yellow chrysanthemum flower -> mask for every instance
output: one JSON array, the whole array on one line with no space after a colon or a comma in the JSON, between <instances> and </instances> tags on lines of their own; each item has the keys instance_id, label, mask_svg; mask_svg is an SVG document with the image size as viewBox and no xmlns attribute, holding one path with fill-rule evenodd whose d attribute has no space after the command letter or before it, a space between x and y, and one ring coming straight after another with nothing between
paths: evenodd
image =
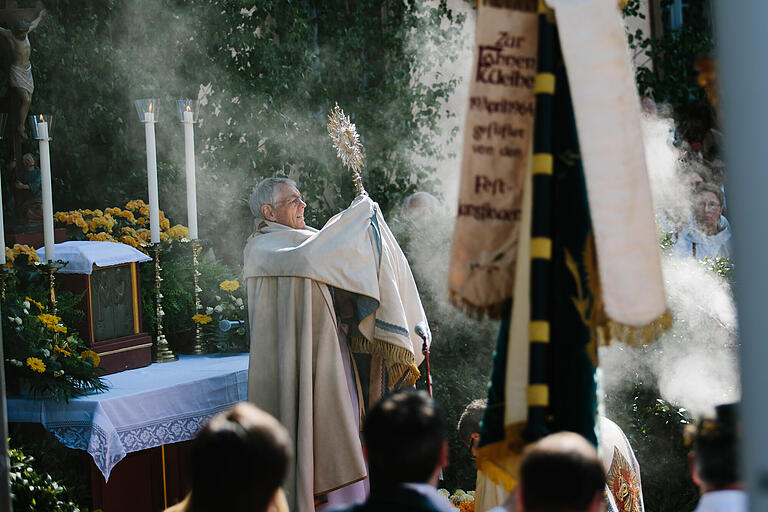
<instances>
[{"instance_id":1,"label":"yellow chrysanthemum flower","mask_svg":"<svg viewBox=\"0 0 768 512\"><path fill-rule=\"evenodd\" d=\"M208 315L200 314L196 314L192 316L192 320L197 323L204 325L209 323L212 321L212 317Z\"/></svg>"},{"instance_id":2,"label":"yellow chrysanthemum flower","mask_svg":"<svg viewBox=\"0 0 768 512\"><path fill-rule=\"evenodd\" d=\"M94 367L98 367L100 363L100 356L95 352L91 350L86 350L80 353L80 357L85 360L90 360L90 361Z\"/></svg>"},{"instance_id":3,"label":"yellow chrysanthemum flower","mask_svg":"<svg viewBox=\"0 0 768 512\"><path fill-rule=\"evenodd\" d=\"M37 317L46 327L50 328L60 322L61 318L50 314L45 313L37 316Z\"/></svg>"},{"instance_id":4,"label":"yellow chrysanthemum flower","mask_svg":"<svg viewBox=\"0 0 768 512\"><path fill-rule=\"evenodd\" d=\"M72 357L72 353L70 351L58 346L59 345L55 346L54 347L54 351L57 352L58 352L68 357Z\"/></svg>"},{"instance_id":5,"label":"yellow chrysanthemum flower","mask_svg":"<svg viewBox=\"0 0 768 512\"><path fill-rule=\"evenodd\" d=\"M142 208L147 205L140 199L138 200L134 200L130 201L126 204L125 208L132 211L137 210Z\"/></svg>"},{"instance_id":6,"label":"yellow chrysanthemum flower","mask_svg":"<svg viewBox=\"0 0 768 512\"><path fill-rule=\"evenodd\" d=\"M139 245L138 241L133 237L129 235L124 235L120 237L120 241L125 244L129 245L132 247L137 248Z\"/></svg>"},{"instance_id":7,"label":"yellow chrysanthemum flower","mask_svg":"<svg viewBox=\"0 0 768 512\"><path fill-rule=\"evenodd\" d=\"M88 223L86 223L84 219L82 217L78 217L74 219L74 224L82 229L83 233L87 233L89 229Z\"/></svg>"},{"instance_id":8,"label":"yellow chrysanthemum flower","mask_svg":"<svg viewBox=\"0 0 768 512\"><path fill-rule=\"evenodd\" d=\"M40 260L35 250L27 245L15 244L12 250L14 257L18 256L22 254L26 255L28 260L28 264L32 264Z\"/></svg>"},{"instance_id":9,"label":"yellow chrysanthemum flower","mask_svg":"<svg viewBox=\"0 0 768 512\"><path fill-rule=\"evenodd\" d=\"M166 230L167 237L173 240L177 240L187 238L189 238L189 232L188 228L182 225L178 224Z\"/></svg>"},{"instance_id":10,"label":"yellow chrysanthemum flower","mask_svg":"<svg viewBox=\"0 0 768 512\"><path fill-rule=\"evenodd\" d=\"M219 286L221 290L226 291L236 291L239 287L239 282L237 281L232 280L230 281L225 281L221 282Z\"/></svg>"},{"instance_id":11,"label":"yellow chrysanthemum flower","mask_svg":"<svg viewBox=\"0 0 768 512\"><path fill-rule=\"evenodd\" d=\"M41 374L45 372L46 366L41 359L34 357L28 357L26 360L26 365L32 370Z\"/></svg>"},{"instance_id":12,"label":"yellow chrysanthemum flower","mask_svg":"<svg viewBox=\"0 0 768 512\"><path fill-rule=\"evenodd\" d=\"M25 296L25 300L33 304L41 311L43 311L44 308L42 304L39 302L27 296L26 298Z\"/></svg>"},{"instance_id":13,"label":"yellow chrysanthemum flower","mask_svg":"<svg viewBox=\"0 0 768 512\"><path fill-rule=\"evenodd\" d=\"M87 240L96 241L117 242L109 233L103 232L97 233L89 233L85 236L89 239Z\"/></svg>"},{"instance_id":14,"label":"yellow chrysanthemum flower","mask_svg":"<svg viewBox=\"0 0 768 512\"><path fill-rule=\"evenodd\" d=\"M11 248L5 247L6 262L11 263L15 260L16 254Z\"/></svg>"}]
</instances>

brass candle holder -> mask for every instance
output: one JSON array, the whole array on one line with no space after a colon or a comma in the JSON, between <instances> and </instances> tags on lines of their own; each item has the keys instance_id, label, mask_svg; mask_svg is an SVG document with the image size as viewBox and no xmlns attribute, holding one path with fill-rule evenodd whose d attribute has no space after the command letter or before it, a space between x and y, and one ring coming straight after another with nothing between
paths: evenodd
<instances>
[{"instance_id":1,"label":"brass candle holder","mask_svg":"<svg viewBox=\"0 0 768 512\"><path fill-rule=\"evenodd\" d=\"M202 249L202 242L198 239L191 240L192 248L193 277L194 287L194 292L195 314L201 314L202 306L200 299L200 294L202 290L199 285L199 279L201 274L199 271L199 255ZM199 355L205 353L205 341L203 335L202 326L199 322L195 322L195 341L192 350L192 354Z\"/></svg>"},{"instance_id":2,"label":"brass candle holder","mask_svg":"<svg viewBox=\"0 0 768 512\"><path fill-rule=\"evenodd\" d=\"M49 290L49 303L48 307L49 313L55 316L57 315L57 307L55 289L55 273L66 266L68 262L60 260L54 261L49 260L48 262L43 262L35 263L35 267L37 271L48 276Z\"/></svg>"},{"instance_id":3,"label":"brass candle holder","mask_svg":"<svg viewBox=\"0 0 768 512\"><path fill-rule=\"evenodd\" d=\"M178 357L172 352L163 332L163 320L164 312L162 306L162 299L163 297L161 287L162 278L160 274L161 270L160 261L160 254L164 247L162 242L150 244L150 249L153 253L155 274L155 303L156 325L156 335L152 352L153 352L152 361L156 363L170 362L178 360Z\"/></svg>"}]
</instances>

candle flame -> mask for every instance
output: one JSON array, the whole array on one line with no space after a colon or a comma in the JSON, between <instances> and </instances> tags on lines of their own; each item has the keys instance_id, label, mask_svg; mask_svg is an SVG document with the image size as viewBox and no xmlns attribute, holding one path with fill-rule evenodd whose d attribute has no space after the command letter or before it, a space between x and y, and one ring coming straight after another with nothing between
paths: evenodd
<instances>
[{"instance_id":1,"label":"candle flame","mask_svg":"<svg viewBox=\"0 0 768 512\"><path fill-rule=\"evenodd\" d=\"M186 106L186 111L190 112L189 111L191 110L189 105Z\"/></svg>"},{"instance_id":2,"label":"candle flame","mask_svg":"<svg viewBox=\"0 0 768 512\"><path fill-rule=\"evenodd\" d=\"M40 114L40 122L44 122L44 118L42 114Z\"/></svg>"},{"instance_id":3,"label":"candle flame","mask_svg":"<svg viewBox=\"0 0 768 512\"><path fill-rule=\"evenodd\" d=\"M152 108L153 104L151 101L149 104L149 113L152 113Z\"/></svg>"}]
</instances>

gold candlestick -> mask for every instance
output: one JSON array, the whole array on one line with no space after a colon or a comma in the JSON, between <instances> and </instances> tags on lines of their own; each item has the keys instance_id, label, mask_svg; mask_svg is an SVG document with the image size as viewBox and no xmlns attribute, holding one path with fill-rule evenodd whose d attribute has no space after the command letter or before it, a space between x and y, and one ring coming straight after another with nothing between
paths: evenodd
<instances>
[{"instance_id":1,"label":"gold candlestick","mask_svg":"<svg viewBox=\"0 0 768 512\"><path fill-rule=\"evenodd\" d=\"M55 272L66 266L68 262L60 260L54 261L49 260L47 263L43 262L35 263L35 268L40 272L48 276L49 288L49 306L48 304L49 313L56 316L57 312L57 307L55 289Z\"/></svg>"},{"instance_id":2,"label":"gold candlestick","mask_svg":"<svg viewBox=\"0 0 768 512\"><path fill-rule=\"evenodd\" d=\"M193 265L194 296L195 308L195 313L200 314L202 310L202 305L200 299L200 293L202 290L199 285L199 277L200 277L198 256L202 249L202 245L198 238L191 241L192 245ZM202 326L199 322L195 322L195 342L192 348L192 354L199 355L205 353L205 342L203 338Z\"/></svg>"},{"instance_id":3,"label":"gold candlestick","mask_svg":"<svg viewBox=\"0 0 768 512\"><path fill-rule=\"evenodd\" d=\"M153 347L153 362L158 363L175 361L179 359L171 350L163 332L163 320L164 312L162 308L162 297L161 286L162 278L160 274L161 269L160 264L160 254L162 250L162 242L150 244L154 257L155 281L155 302L156 324L156 335Z\"/></svg>"}]
</instances>

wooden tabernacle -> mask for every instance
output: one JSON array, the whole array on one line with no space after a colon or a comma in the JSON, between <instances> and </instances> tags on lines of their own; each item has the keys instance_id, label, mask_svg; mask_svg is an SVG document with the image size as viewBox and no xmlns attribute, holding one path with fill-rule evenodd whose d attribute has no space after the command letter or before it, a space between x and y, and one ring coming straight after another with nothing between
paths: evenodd
<instances>
[{"instance_id":1,"label":"wooden tabernacle","mask_svg":"<svg viewBox=\"0 0 768 512\"><path fill-rule=\"evenodd\" d=\"M93 266L92 275L82 274L57 274L56 281L61 289L83 294L78 306L85 313L85 317L78 329L80 335L101 358L101 365L108 374L149 365L151 361L151 352L152 340L149 334L143 331L141 307L140 280L138 263L134 262L104 267Z\"/></svg>"}]
</instances>

